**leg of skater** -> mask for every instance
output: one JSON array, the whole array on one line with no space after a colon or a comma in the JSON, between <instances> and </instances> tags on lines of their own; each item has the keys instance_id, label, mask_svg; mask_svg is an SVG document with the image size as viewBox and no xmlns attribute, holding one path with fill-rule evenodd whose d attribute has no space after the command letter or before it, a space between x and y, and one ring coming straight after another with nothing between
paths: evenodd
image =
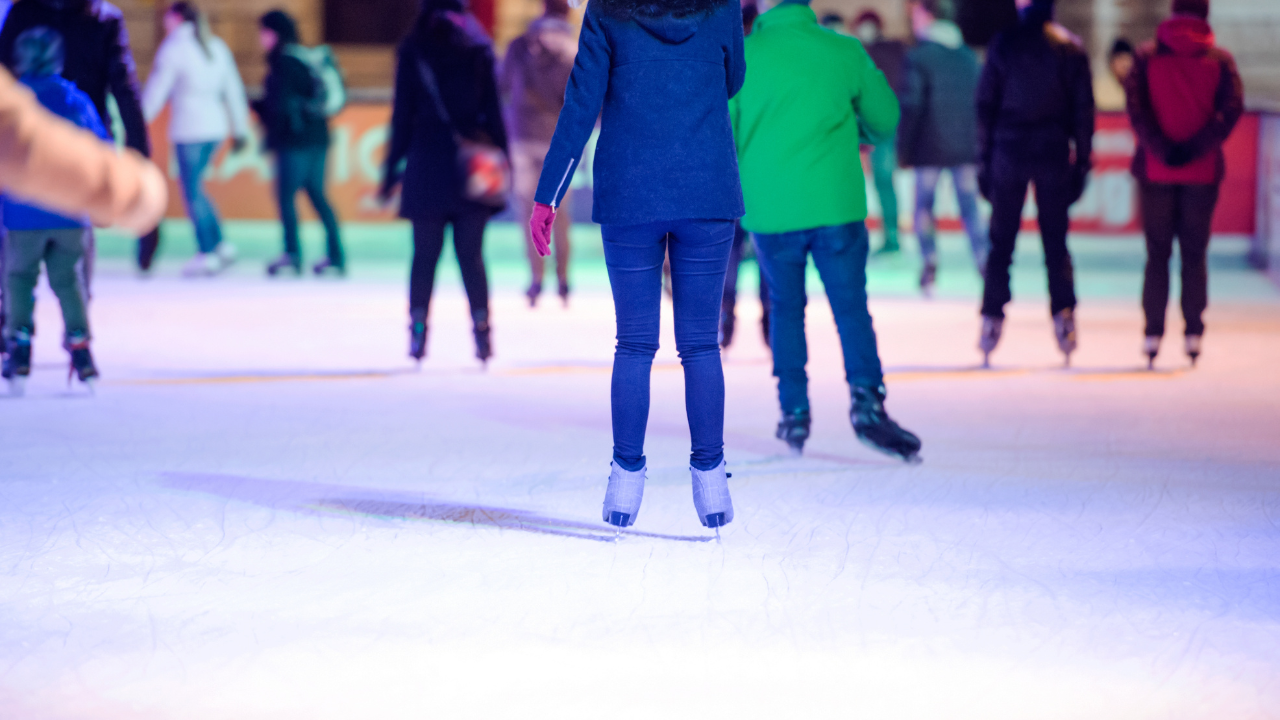
<instances>
[{"instance_id":1,"label":"leg of skater","mask_svg":"<svg viewBox=\"0 0 1280 720\"><path fill-rule=\"evenodd\" d=\"M197 255L184 267L183 274L192 277L214 275L222 269L221 260L215 253L221 238L219 223L216 211L204 191L203 184L203 175L214 153L220 144L216 142L179 144L174 146L185 204L195 232L197 244Z\"/></svg>"},{"instance_id":2,"label":"leg of skater","mask_svg":"<svg viewBox=\"0 0 1280 720\"><path fill-rule=\"evenodd\" d=\"M89 347L91 337L86 305L81 291L80 268L83 258L83 228L52 230L48 232L49 239L44 255L50 286L59 301L64 324L64 346L71 355L71 368L80 380L86 382L98 376Z\"/></svg>"},{"instance_id":3,"label":"leg of skater","mask_svg":"<svg viewBox=\"0 0 1280 720\"><path fill-rule=\"evenodd\" d=\"M411 265L409 289L410 327L410 357L420 361L425 355L426 347L427 325L436 271L443 246L446 221L445 217L420 217L412 220L414 249Z\"/></svg>"},{"instance_id":4,"label":"leg of skater","mask_svg":"<svg viewBox=\"0 0 1280 720\"><path fill-rule=\"evenodd\" d=\"M1034 176L1035 195L1038 208L1038 220L1044 252L1050 298L1050 308L1054 323L1055 338L1067 364L1078 343L1074 315L1076 304L1073 267L1067 243L1069 224L1068 210L1073 200L1071 186L1072 174L1069 165L1062 166L1048 165L1037 169Z\"/></svg>"},{"instance_id":5,"label":"leg of skater","mask_svg":"<svg viewBox=\"0 0 1280 720\"><path fill-rule=\"evenodd\" d=\"M291 270L296 274L300 273L302 259L299 235L296 196L303 183L305 168L304 151L282 148L276 151L276 166L277 174L276 183L277 199L283 234L284 253L269 265L266 272L273 276L286 269Z\"/></svg>"},{"instance_id":6,"label":"leg of skater","mask_svg":"<svg viewBox=\"0 0 1280 720\"><path fill-rule=\"evenodd\" d=\"M909 462L916 462L922 445L915 435L903 429L888 416L883 404L886 396L873 321L868 309L865 269L869 246L869 238L864 222L858 222L845 225L814 229L811 248L815 264L821 276L841 340L846 376L852 399L850 416L856 435L863 443L876 450Z\"/></svg>"},{"instance_id":7,"label":"leg of skater","mask_svg":"<svg viewBox=\"0 0 1280 720\"><path fill-rule=\"evenodd\" d=\"M884 234L884 242L877 254L897 253L900 249L898 216L899 210L894 177L898 162L896 143L894 139L874 145L871 154L873 180L882 211Z\"/></svg>"},{"instance_id":8,"label":"leg of skater","mask_svg":"<svg viewBox=\"0 0 1280 720\"><path fill-rule=\"evenodd\" d=\"M34 291L38 281L40 266L48 240L45 231L33 230L10 230L5 248L6 287L8 307L4 333L7 351L3 368L3 377L11 382L11 392L21 395L23 379L30 374L31 356L31 338L34 333Z\"/></svg>"},{"instance_id":9,"label":"leg of skater","mask_svg":"<svg viewBox=\"0 0 1280 720\"><path fill-rule=\"evenodd\" d=\"M984 364L989 364L989 357L1001 339L1005 305L1011 300L1011 285L1010 270L1021 224L1022 209L1025 203L1030 174L1014 164L1012 160L997 155L992 162L990 182L992 213L989 229L991 249L988 258L981 314L984 319L978 348L984 353Z\"/></svg>"},{"instance_id":10,"label":"leg of skater","mask_svg":"<svg viewBox=\"0 0 1280 720\"><path fill-rule=\"evenodd\" d=\"M328 146L317 148L309 148L304 151L305 168L302 181L303 187L325 230L326 240L326 257L313 267L313 273L320 275L331 269L340 275L345 274L345 256L341 240L339 224L335 213L327 198L326 186Z\"/></svg>"},{"instance_id":11,"label":"leg of skater","mask_svg":"<svg viewBox=\"0 0 1280 720\"><path fill-rule=\"evenodd\" d=\"M567 307L571 290L569 274L569 265L571 257L572 212L570 200L570 196L566 196L560 207L553 224L553 235L555 258L555 265L558 286L557 291L563 305Z\"/></svg>"},{"instance_id":12,"label":"leg of skater","mask_svg":"<svg viewBox=\"0 0 1280 720\"><path fill-rule=\"evenodd\" d=\"M723 446L724 410L724 378L718 341L719 307L725 285L725 274L734 239L736 221L683 221L673 227L669 243L672 273L673 308L677 349L684 372L686 409L692 442L690 461L694 502L699 519L704 526L717 528L732 522L734 513L728 488Z\"/></svg>"},{"instance_id":13,"label":"leg of skater","mask_svg":"<svg viewBox=\"0 0 1280 720\"><path fill-rule=\"evenodd\" d=\"M519 218L531 217L534 204L534 197L548 145L543 143L533 143L521 140L512 140L510 146L510 158L512 174L513 193ZM525 293L530 306L534 308L541 293L545 272L545 259L539 255L532 241L532 232L526 223L524 229L526 240L525 247L530 269L530 283ZM560 216L566 214L562 206L556 214L556 224L560 222Z\"/></svg>"},{"instance_id":14,"label":"leg of skater","mask_svg":"<svg viewBox=\"0 0 1280 720\"><path fill-rule=\"evenodd\" d=\"M773 358L773 373L777 380L781 417L775 436L787 442L794 455L799 454L808 438L810 426L810 406L807 391L807 343L805 333L805 310L807 299L805 284L806 266L810 240L814 229L776 234L754 233L753 238L761 273L769 289L770 344Z\"/></svg>"},{"instance_id":15,"label":"leg of skater","mask_svg":"<svg viewBox=\"0 0 1280 720\"><path fill-rule=\"evenodd\" d=\"M747 233L739 224L735 222L735 233L726 269L725 281L721 298L721 305L719 331L719 344L721 348L727 348L732 342L736 324L736 306L738 275L745 251Z\"/></svg>"},{"instance_id":16,"label":"leg of skater","mask_svg":"<svg viewBox=\"0 0 1280 720\"><path fill-rule=\"evenodd\" d=\"M1207 255L1212 229L1212 219L1219 193L1219 186L1215 184L1187 185L1181 187L1180 207L1177 230L1180 252L1182 292L1181 305L1185 323L1185 349L1194 366L1201 350L1201 341L1204 331L1203 314L1208 304L1208 278Z\"/></svg>"},{"instance_id":17,"label":"leg of skater","mask_svg":"<svg viewBox=\"0 0 1280 720\"><path fill-rule=\"evenodd\" d=\"M976 165L969 164L950 168L960 214L965 231L970 243L971 249L979 275L985 277L987 260L990 250L990 242L987 228L982 219L977 200L978 193L977 170Z\"/></svg>"},{"instance_id":18,"label":"leg of skater","mask_svg":"<svg viewBox=\"0 0 1280 720\"><path fill-rule=\"evenodd\" d=\"M1176 231L1177 199L1176 186L1146 182L1140 185L1140 198L1147 256L1146 260L1142 293L1142 304L1145 318L1144 341L1144 351L1148 357L1149 366L1153 366L1164 332L1170 288L1170 263Z\"/></svg>"},{"instance_id":19,"label":"leg of skater","mask_svg":"<svg viewBox=\"0 0 1280 720\"><path fill-rule=\"evenodd\" d=\"M653 359L659 344L663 265L666 257L668 227L664 224L602 225L605 258L616 312L617 338L611 384L611 401L613 440L613 470L606 495L603 518L614 525L627 526L634 523L641 501L646 463L644 444L650 401L650 377Z\"/></svg>"},{"instance_id":20,"label":"leg of skater","mask_svg":"<svg viewBox=\"0 0 1280 720\"><path fill-rule=\"evenodd\" d=\"M937 262L936 255L936 220L934 214L936 190L941 174L941 167L916 167L916 190L914 218L914 229L919 243L922 260L922 267L919 284L922 291L926 296L931 295L936 277Z\"/></svg>"},{"instance_id":21,"label":"leg of skater","mask_svg":"<svg viewBox=\"0 0 1280 720\"><path fill-rule=\"evenodd\" d=\"M472 319L477 358L483 363L488 361L492 355L491 328L488 279L483 256L483 241L489 210L476 208L461 211L453 216L453 243L469 304Z\"/></svg>"}]
</instances>

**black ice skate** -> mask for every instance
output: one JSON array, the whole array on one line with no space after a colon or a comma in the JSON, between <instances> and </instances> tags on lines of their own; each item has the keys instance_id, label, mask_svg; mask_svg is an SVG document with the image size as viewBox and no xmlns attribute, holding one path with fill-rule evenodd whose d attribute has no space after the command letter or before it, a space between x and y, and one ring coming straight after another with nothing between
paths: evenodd
<instances>
[{"instance_id":1,"label":"black ice skate","mask_svg":"<svg viewBox=\"0 0 1280 720\"><path fill-rule=\"evenodd\" d=\"M525 294L530 308L536 308L538 300L542 292L542 287L541 283L532 283L526 291Z\"/></svg>"},{"instance_id":2,"label":"black ice skate","mask_svg":"<svg viewBox=\"0 0 1280 720\"><path fill-rule=\"evenodd\" d=\"M476 347L476 358L486 365L492 355L491 327L489 320L489 311L485 309L472 311L473 325L473 331Z\"/></svg>"},{"instance_id":3,"label":"black ice skate","mask_svg":"<svg viewBox=\"0 0 1280 720\"><path fill-rule=\"evenodd\" d=\"M94 363L89 347L89 340L86 335L78 333L67 338L65 342L65 348L69 351L71 358L71 364L68 375L68 385L73 375L92 390L95 382L99 375L98 371Z\"/></svg>"},{"instance_id":4,"label":"black ice skate","mask_svg":"<svg viewBox=\"0 0 1280 720\"><path fill-rule=\"evenodd\" d=\"M427 326L425 322L420 320L413 320L409 328L410 333L409 352L409 356L420 363L425 356L427 335Z\"/></svg>"},{"instance_id":5,"label":"black ice skate","mask_svg":"<svg viewBox=\"0 0 1280 720\"><path fill-rule=\"evenodd\" d=\"M920 287L923 295L927 298L932 298L936 281L937 268L936 259L926 256L920 278Z\"/></svg>"},{"instance_id":6,"label":"black ice skate","mask_svg":"<svg viewBox=\"0 0 1280 720\"><path fill-rule=\"evenodd\" d=\"M571 290L567 280L560 280L558 283L558 295L562 302L563 307L568 308L569 306L569 299L571 292Z\"/></svg>"},{"instance_id":7,"label":"black ice skate","mask_svg":"<svg viewBox=\"0 0 1280 720\"><path fill-rule=\"evenodd\" d=\"M885 454L900 459L909 464L917 464L921 462L919 454L922 444L917 436L901 427L888 416L883 404L885 395L883 388L855 388L853 394L853 406L850 415L856 435L865 445Z\"/></svg>"},{"instance_id":8,"label":"black ice skate","mask_svg":"<svg viewBox=\"0 0 1280 720\"><path fill-rule=\"evenodd\" d=\"M736 320L734 313L726 310L722 307L721 319L719 331L718 344L722 350L727 349L732 343L735 330Z\"/></svg>"},{"instance_id":9,"label":"black ice skate","mask_svg":"<svg viewBox=\"0 0 1280 720\"><path fill-rule=\"evenodd\" d=\"M1076 326L1074 318L1074 311L1071 307L1060 311L1053 316L1055 333L1059 348L1064 355L1064 364L1069 368L1071 355L1077 349L1077 339Z\"/></svg>"},{"instance_id":10,"label":"black ice skate","mask_svg":"<svg viewBox=\"0 0 1280 720\"><path fill-rule=\"evenodd\" d=\"M328 258L326 258L314 264L312 270L313 274L317 276L322 276L328 273L336 274L339 277L345 277L346 272L345 267L345 263Z\"/></svg>"},{"instance_id":11,"label":"black ice skate","mask_svg":"<svg viewBox=\"0 0 1280 720\"><path fill-rule=\"evenodd\" d=\"M798 457L802 455L804 445L810 434L811 417L808 410L803 410L791 413L785 413L777 426L776 437L786 442L793 456Z\"/></svg>"},{"instance_id":12,"label":"black ice skate","mask_svg":"<svg viewBox=\"0 0 1280 720\"><path fill-rule=\"evenodd\" d=\"M979 349L984 353L983 368L990 368L990 355L998 345L1002 336L1003 318L988 316L983 316L982 327L980 332Z\"/></svg>"},{"instance_id":13,"label":"black ice skate","mask_svg":"<svg viewBox=\"0 0 1280 720\"><path fill-rule=\"evenodd\" d=\"M1199 357L1201 353L1202 343L1202 335L1187 335L1185 338L1185 351L1190 360L1192 367L1196 366Z\"/></svg>"},{"instance_id":14,"label":"black ice skate","mask_svg":"<svg viewBox=\"0 0 1280 720\"><path fill-rule=\"evenodd\" d=\"M1159 336L1145 336L1143 345L1144 353L1148 359L1148 370L1154 370L1154 363L1159 351L1162 338Z\"/></svg>"},{"instance_id":15,"label":"black ice skate","mask_svg":"<svg viewBox=\"0 0 1280 720\"><path fill-rule=\"evenodd\" d=\"M0 374L8 381L11 395L20 396L24 394L26 380L30 373L31 359L31 337L29 332L20 330L5 342L6 352Z\"/></svg>"},{"instance_id":16,"label":"black ice skate","mask_svg":"<svg viewBox=\"0 0 1280 720\"><path fill-rule=\"evenodd\" d=\"M274 277L285 271L290 271L296 276L301 275L301 260L287 253L280 256L275 260L268 264L266 271L269 276Z\"/></svg>"}]
</instances>

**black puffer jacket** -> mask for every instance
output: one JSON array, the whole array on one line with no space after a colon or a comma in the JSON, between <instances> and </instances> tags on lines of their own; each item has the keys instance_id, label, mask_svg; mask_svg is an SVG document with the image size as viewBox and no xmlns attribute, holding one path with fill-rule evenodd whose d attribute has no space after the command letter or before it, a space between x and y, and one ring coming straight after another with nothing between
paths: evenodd
<instances>
[{"instance_id":1,"label":"black puffer jacket","mask_svg":"<svg viewBox=\"0 0 1280 720\"><path fill-rule=\"evenodd\" d=\"M288 53L288 44L282 43L268 55L268 73L264 81L263 98L251 104L266 130L265 146L272 150L324 147L329 144L330 136L327 118L308 109L315 97L315 83L311 71L304 62Z\"/></svg>"},{"instance_id":2,"label":"black puffer jacket","mask_svg":"<svg viewBox=\"0 0 1280 720\"><path fill-rule=\"evenodd\" d=\"M458 166L458 148L453 131L470 140L489 142L507 152L508 141L498 96L494 54L488 38L473 17L463 12L461 3L451 0L427 0L415 29L399 46L390 140L384 164L384 193L402 181L400 215L411 219L480 206L464 198L464 177ZM419 63L428 63L453 126L444 123L425 84Z\"/></svg>"},{"instance_id":3,"label":"black puffer jacket","mask_svg":"<svg viewBox=\"0 0 1280 720\"><path fill-rule=\"evenodd\" d=\"M938 21L930 28L929 35L910 50L906 57L905 86L900 95L901 118L898 131L898 151L900 162L904 167L951 167L975 163L978 153L977 127L974 102L980 70L975 54L965 45L959 28L949 21Z\"/></svg>"},{"instance_id":4,"label":"black puffer jacket","mask_svg":"<svg viewBox=\"0 0 1280 720\"><path fill-rule=\"evenodd\" d=\"M1078 39L1052 21L1053 0L1036 0L1031 6L1023 11L1016 26L997 35L990 46L978 89L977 102L980 161L987 165L996 151L1025 163L1064 164L1069 160L1071 142L1076 146L1077 170L1088 169L1095 121L1095 110L1089 61Z\"/></svg>"},{"instance_id":5,"label":"black puffer jacket","mask_svg":"<svg viewBox=\"0 0 1280 720\"><path fill-rule=\"evenodd\" d=\"M17 37L27 30L42 26L56 30L63 35L65 56L63 76L89 96L101 117L107 118L107 93L115 97L124 126L126 145L145 155L150 155L146 124L141 106L136 69L122 12L113 5L102 0L25 0L14 5L0 31L0 62L11 71L14 67L14 47Z\"/></svg>"}]
</instances>

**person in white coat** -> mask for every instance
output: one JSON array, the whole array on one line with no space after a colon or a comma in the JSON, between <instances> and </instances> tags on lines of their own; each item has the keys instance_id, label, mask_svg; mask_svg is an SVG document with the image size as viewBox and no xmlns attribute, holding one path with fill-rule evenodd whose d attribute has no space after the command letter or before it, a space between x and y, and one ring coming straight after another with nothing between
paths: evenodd
<instances>
[{"instance_id":1,"label":"person in white coat","mask_svg":"<svg viewBox=\"0 0 1280 720\"><path fill-rule=\"evenodd\" d=\"M230 136L233 140L233 151L242 150L248 136L248 106L243 84L231 53L223 41L210 33L205 17L190 2L176 2L170 6L163 17L166 37L157 52L153 68L143 93L143 108L148 122L152 121L168 103L171 107L169 137L174 146L186 206L195 229L199 253L183 268L186 276L210 276L224 270L234 260L234 248L223 243L220 221L216 209L204 190L202 180L205 171L220 145Z\"/></svg>"}]
</instances>

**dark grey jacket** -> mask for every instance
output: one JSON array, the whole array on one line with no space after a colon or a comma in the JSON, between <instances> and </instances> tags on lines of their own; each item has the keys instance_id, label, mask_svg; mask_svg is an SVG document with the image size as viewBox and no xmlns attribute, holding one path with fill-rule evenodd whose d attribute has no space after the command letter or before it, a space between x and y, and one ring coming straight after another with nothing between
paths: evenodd
<instances>
[{"instance_id":1,"label":"dark grey jacket","mask_svg":"<svg viewBox=\"0 0 1280 720\"><path fill-rule=\"evenodd\" d=\"M977 120L974 100L977 90L980 69L974 52L964 44L959 28L949 22L941 21L934 24L927 39L922 40L909 51L906 58L904 88L900 96L901 118L898 133L899 162L906 167L952 167L976 162L978 154Z\"/></svg>"}]
</instances>

